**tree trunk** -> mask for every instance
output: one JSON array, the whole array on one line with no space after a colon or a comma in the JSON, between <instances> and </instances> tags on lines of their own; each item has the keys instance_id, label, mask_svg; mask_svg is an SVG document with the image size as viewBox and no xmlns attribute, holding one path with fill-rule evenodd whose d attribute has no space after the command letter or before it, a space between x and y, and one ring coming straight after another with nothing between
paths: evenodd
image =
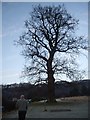
<instances>
[{"instance_id":1,"label":"tree trunk","mask_svg":"<svg viewBox=\"0 0 90 120\"><path fill-rule=\"evenodd\" d=\"M55 86L54 81L55 83L54 74L52 68L52 64L51 60L48 60L47 68L48 70L48 102L53 103L51 102L55 102Z\"/></svg>"}]
</instances>

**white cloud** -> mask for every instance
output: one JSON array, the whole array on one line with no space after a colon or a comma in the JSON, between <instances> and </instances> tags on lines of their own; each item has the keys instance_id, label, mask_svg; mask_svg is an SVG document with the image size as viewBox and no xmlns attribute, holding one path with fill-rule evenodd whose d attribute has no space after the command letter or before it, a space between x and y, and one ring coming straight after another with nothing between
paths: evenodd
<instances>
[{"instance_id":1,"label":"white cloud","mask_svg":"<svg viewBox=\"0 0 90 120\"><path fill-rule=\"evenodd\" d=\"M8 79L9 78L10 79L15 77L19 77L20 75L20 73L3 73L2 78L4 79Z\"/></svg>"},{"instance_id":2,"label":"white cloud","mask_svg":"<svg viewBox=\"0 0 90 120\"><path fill-rule=\"evenodd\" d=\"M1 83L4 84L10 84L18 82L20 82L20 80L21 72L9 71L3 71L2 74L2 76L0 76L0 79L2 79Z\"/></svg>"}]
</instances>

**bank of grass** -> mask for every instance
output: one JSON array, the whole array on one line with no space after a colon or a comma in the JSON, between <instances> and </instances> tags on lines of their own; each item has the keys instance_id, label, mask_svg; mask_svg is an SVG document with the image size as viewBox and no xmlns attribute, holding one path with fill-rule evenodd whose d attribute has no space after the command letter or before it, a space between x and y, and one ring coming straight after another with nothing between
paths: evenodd
<instances>
[{"instance_id":1,"label":"bank of grass","mask_svg":"<svg viewBox=\"0 0 90 120\"><path fill-rule=\"evenodd\" d=\"M59 98L55 100L58 102L52 103L47 103L46 100L44 100L36 102L32 102L31 105L36 106L42 105L40 106L47 105L45 106L52 105L62 105L75 104L83 102L88 102L89 98L88 96L75 96L73 97L69 97Z\"/></svg>"}]
</instances>

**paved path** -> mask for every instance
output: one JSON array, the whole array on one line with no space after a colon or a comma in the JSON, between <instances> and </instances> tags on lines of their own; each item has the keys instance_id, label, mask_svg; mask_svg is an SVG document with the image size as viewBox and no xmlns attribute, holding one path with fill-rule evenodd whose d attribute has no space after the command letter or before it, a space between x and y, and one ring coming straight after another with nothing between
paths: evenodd
<instances>
[{"instance_id":1,"label":"paved path","mask_svg":"<svg viewBox=\"0 0 90 120\"><path fill-rule=\"evenodd\" d=\"M50 106L52 105L47 105L46 107L42 105L33 105L29 106L27 113L26 119L27 118L88 118L88 103L86 102L81 103L79 102L80 103L68 104L54 105ZM17 111L13 111L11 112L10 112L6 114L3 115L3 118L15 118L19 117L17 115ZM50 111L55 110L52 112ZM44 110L46 109L47 111ZM72 111L67 111L70 110ZM55 111L56 110L58 111Z\"/></svg>"}]
</instances>

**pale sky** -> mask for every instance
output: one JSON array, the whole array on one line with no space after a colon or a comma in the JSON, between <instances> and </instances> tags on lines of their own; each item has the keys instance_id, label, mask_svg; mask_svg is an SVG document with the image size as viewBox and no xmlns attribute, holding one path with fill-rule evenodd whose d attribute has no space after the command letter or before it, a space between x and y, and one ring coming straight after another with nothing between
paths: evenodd
<instances>
[{"instance_id":1,"label":"pale sky","mask_svg":"<svg viewBox=\"0 0 90 120\"><path fill-rule=\"evenodd\" d=\"M70 0L43 0L43 2L88 2L90 0L72 0L74 1ZM0 0L3 2L42 2L42 0Z\"/></svg>"},{"instance_id":2,"label":"pale sky","mask_svg":"<svg viewBox=\"0 0 90 120\"><path fill-rule=\"evenodd\" d=\"M7 84L23 82L27 82L27 81L20 78L21 72L23 69L25 62L24 57L20 55L20 53L22 49L19 47L14 46L14 40L20 39L19 38L19 37L24 30L24 21L29 17L29 13L32 9L32 5L36 5L39 3L25 2L20 2L10 3L8 2L4 3L3 1L2 6L2 70L0 66L0 74L2 74L2 82L3 84ZM66 3L66 2L64 3L68 12L72 14L75 18L80 20L80 23L78 27L77 35L81 35L88 36L88 3L86 2L82 3L84 2ZM78 60L81 69L85 69L87 72L88 66L88 61L86 57L82 55L82 56L79 57ZM53 3L49 3L45 2L47 3L41 3L41 5L45 5L52 4L58 5L60 3L55 2ZM85 79L88 78L86 74ZM1 61L0 59L0 63L1 65ZM86 51L85 54L87 54ZM1 37L1 32L0 35Z\"/></svg>"}]
</instances>

